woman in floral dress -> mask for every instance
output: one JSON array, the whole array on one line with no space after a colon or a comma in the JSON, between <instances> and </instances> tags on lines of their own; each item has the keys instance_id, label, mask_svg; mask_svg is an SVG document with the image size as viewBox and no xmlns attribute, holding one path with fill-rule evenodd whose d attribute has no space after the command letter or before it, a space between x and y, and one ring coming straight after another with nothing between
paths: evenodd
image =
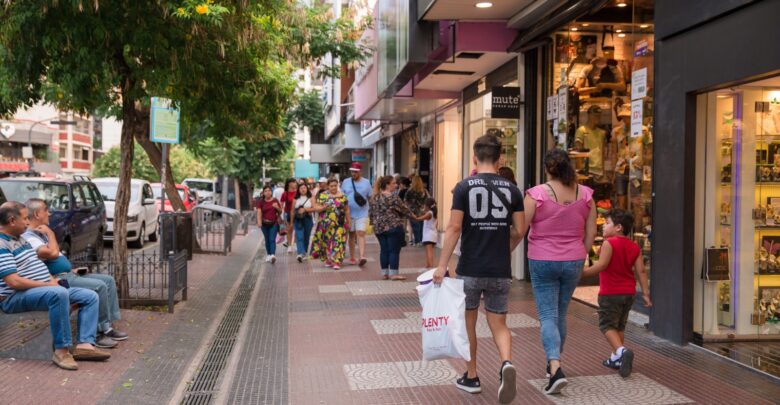
<instances>
[{"instance_id":1,"label":"woman in floral dress","mask_svg":"<svg viewBox=\"0 0 780 405\"><path fill-rule=\"evenodd\" d=\"M345 256L347 237L347 231L349 227L349 207L347 197L340 191L338 179L329 179L328 184L328 191L318 195L315 203L314 211L319 213L319 221L313 241L312 252L312 257L322 260L326 266L339 270Z\"/></svg>"}]
</instances>

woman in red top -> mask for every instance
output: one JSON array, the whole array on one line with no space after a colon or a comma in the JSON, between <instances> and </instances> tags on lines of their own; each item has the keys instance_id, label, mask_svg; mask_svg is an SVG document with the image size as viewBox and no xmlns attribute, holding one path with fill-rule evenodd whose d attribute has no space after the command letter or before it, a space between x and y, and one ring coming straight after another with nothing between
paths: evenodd
<instances>
[{"instance_id":1,"label":"woman in red top","mask_svg":"<svg viewBox=\"0 0 780 405\"><path fill-rule=\"evenodd\" d=\"M279 225L279 215L282 211L282 207L279 201L273 198L273 193L270 186L263 186L263 198L260 199L256 207L257 211L258 225L261 229L265 240L265 246L267 254L266 262L276 263L275 251L276 247L276 237Z\"/></svg>"},{"instance_id":2,"label":"woman in red top","mask_svg":"<svg viewBox=\"0 0 780 405\"><path fill-rule=\"evenodd\" d=\"M291 213L294 208L295 197L297 192L297 181L293 178L287 178L285 186L285 190L281 198L282 199L283 217L285 228L280 234L284 235L286 231L286 241L282 244L287 249L287 253L292 253L293 239L294 234L293 227L293 223L294 215Z\"/></svg>"}]
</instances>

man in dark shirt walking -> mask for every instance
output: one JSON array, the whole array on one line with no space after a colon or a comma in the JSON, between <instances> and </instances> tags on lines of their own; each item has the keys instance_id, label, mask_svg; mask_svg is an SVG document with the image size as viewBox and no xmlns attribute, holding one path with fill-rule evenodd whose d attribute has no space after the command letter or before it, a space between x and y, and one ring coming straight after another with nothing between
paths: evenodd
<instances>
[{"instance_id":1,"label":"man in dark shirt walking","mask_svg":"<svg viewBox=\"0 0 780 405\"><path fill-rule=\"evenodd\" d=\"M433 277L435 283L441 283L446 273L447 266L459 238L461 238L461 254L456 271L457 277L464 280L464 291L466 295L466 325L470 343L471 359L463 376L456 381L457 387L472 394L482 392L476 365L477 344L476 327L480 299L484 296L487 320L502 361L498 396L501 403L510 403L516 395L516 370L511 361L511 334L506 325L506 319L511 281L511 251L519 242L524 234L523 196L520 190L513 184L497 174L498 164L501 152L501 141L494 135L483 135L475 141L473 148L477 174L458 183L454 190L450 221L446 229L443 248L438 268ZM520 238L511 238L510 231L513 226Z\"/></svg>"}]
</instances>

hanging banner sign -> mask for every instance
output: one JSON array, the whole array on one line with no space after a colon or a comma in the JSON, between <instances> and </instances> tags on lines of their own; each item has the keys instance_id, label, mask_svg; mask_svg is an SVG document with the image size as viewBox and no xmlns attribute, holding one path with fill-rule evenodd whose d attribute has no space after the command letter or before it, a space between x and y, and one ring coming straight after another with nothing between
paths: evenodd
<instances>
[{"instance_id":1,"label":"hanging banner sign","mask_svg":"<svg viewBox=\"0 0 780 405\"><path fill-rule=\"evenodd\" d=\"M351 160L354 162L364 162L368 160L370 154L368 150L357 150L357 149L351 151Z\"/></svg>"},{"instance_id":2,"label":"hanging banner sign","mask_svg":"<svg viewBox=\"0 0 780 405\"><path fill-rule=\"evenodd\" d=\"M150 138L152 142L166 143L171 144L180 144L180 112L178 108L174 107L172 101L164 98L152 97L151 102L150 133Z\"/></svg>"},{"instance_id":3,"label":"hanging banner sign","mask_svg":"<svg viewBox=\"0 0 780 405\"><path fill-rule=\"evenodd\" d=\"M631 90L632 88L632 100L640 99L647 96L647 68L643 68L632 72Z\"/></svg>"},{"instance_id":4,"label":"hanging banner sign","mask_svg":"<svg viewBox=\"0 0 780 405\"><path fill-rule=\"evenodd\" d=\"M520 115L520 87L493 87L491 94L492 99L491 112L491 118L519 119Z\"/></svg>"},{"instance_id":5,"label":"hanging banner sign","mask_svg":"<svg viewBox=\"0 0 780 405\"><path fill-rule=\"evenodd\" d=\"M558 99L557 95L547 97L547 120L554 120L558 118Z\"/></svg>"},{"instance_id":6,"label":"hanging banner sign","mask_svg":"<svg viewBox=\"0 0 780 405\"><path fill-rule=\"evenodd\" d=\"M714 247L705 249L705 257L704 270L701 277L706 281L726 281L730 280L729 255L728 248L715 248Z\"/></svg>"},{"instance_id":7,"label":"hanging banner sign","mask_svg":"<svg viewBox=\"0 0 780 405\"><path fill-rule=\"evenodd\" d=\"M631 101L631 137L638 137L642 135L643 127L643 99Z\"/></svg>"}]
</instances>

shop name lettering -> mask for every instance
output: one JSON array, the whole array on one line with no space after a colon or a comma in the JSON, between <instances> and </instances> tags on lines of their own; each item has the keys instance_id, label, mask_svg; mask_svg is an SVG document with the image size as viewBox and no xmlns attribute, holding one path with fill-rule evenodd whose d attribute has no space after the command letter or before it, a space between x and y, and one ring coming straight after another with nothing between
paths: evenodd
<instances>
[{"instance_id":1,"label":"shop name lettering","mask_svg":"<svg viewBox=\"0 0 780 405\"><path fill-rule=\"evenodd\" d=\"M437 317L422 318L422 326L425 328L432 328L442 326L447 326L448 322L449 316L441 316Z\"/></svg>"},{"instance_id":2,"label":"shop name lettering","mask_svg":"<svg viewBox=\"0 0 780 405\"><path fill-rule=\"evenodd\" d=\"M492 96L492 105L500 107L511 107L519 105L519 96Z\"/></svg>"}]
</instances>

